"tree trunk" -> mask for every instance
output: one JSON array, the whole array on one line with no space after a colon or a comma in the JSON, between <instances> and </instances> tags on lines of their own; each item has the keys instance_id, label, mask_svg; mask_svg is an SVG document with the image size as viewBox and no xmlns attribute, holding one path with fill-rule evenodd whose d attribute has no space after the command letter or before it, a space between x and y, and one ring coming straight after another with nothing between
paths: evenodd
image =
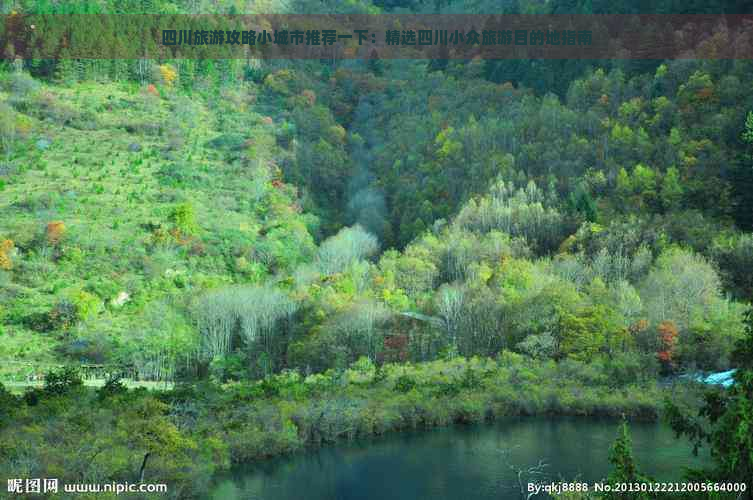
<instances>
[{"instance_id":1,"label":"tree trunk","mask_svg":"<svg viewBox=\"0 0 753 500\"><path fill-rule=\"evenodd\" d=\"M143 483L144 478L145 470L149 456L151 455L151 452L147 452L144 456L140 469L139 474L139 483Z\"/></svg>"}]
</instances>

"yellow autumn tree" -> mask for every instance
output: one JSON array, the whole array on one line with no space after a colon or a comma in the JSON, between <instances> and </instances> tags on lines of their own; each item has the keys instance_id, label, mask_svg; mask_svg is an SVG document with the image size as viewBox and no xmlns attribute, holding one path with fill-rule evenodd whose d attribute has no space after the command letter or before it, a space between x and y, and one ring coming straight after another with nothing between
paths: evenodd
<instances>
[{"instance_id":1,"label":"yellow autumn tree","mask_svg":"<svg viewBox=\"0 0 753 500\"><path fill-rule=\"evenodd\" d=\"M177 78L178 74L175 68L171 65L167 64L159 65L159 70L162 80L166 86L171 87L173 86Z\"/></svg>"},{"instance_id":2,"label":"yellow autumn tree","mask_svg":"<svg viewBox=\"0 0 753 500\"><path fill-rule=\"evenodd\" d=\"M12 268L11 253L14 247L14 244L12 240L7 239L3 240L0 240L0 269L5 270L9 270Z\"/></svg>"}]
</instances>

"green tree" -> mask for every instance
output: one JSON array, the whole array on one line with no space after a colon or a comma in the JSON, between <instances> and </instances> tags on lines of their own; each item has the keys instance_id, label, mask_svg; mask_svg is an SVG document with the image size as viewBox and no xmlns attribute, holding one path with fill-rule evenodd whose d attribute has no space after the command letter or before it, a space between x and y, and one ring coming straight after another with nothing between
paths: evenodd
<instances>
[{"instance_id":1,"label":"green tree","mask_svg":"<svg viewBox=\"0 0 753 500\"><path fill-rule=\"evenodd\" d=\"M627 422L624 418L618 429L618 436L610 451L609 460L613 467L612 471L608 477L608 483L612 484L621 483L633 484L649 482L652 480L644 475L639 471L632 454L632 446ZM648 493L634 492L622 492L618 493L609 493L603 498L618 500L641 500L651 498Z\"/></svg>"},{"instance_id":2,"label":"green tree","mask_svg":"<svg viewBox=\"0 0 753 500\"><path fill-rule=\"evenodd\" d=\"M150 465L155 459L162 459L168 463L171 468L187 467L191 460L191 456L197 447L196 443L192 440L183 436L179 430L170 420L167 415L168 405L148 396L133 403L121 414L114 436L120 441L127 443L139 459L133 480L143 483Z\"/></svg>"},{"instance_id":3,"label":"green tree","mask_svg":"<svg viewBox=\"0 0 753 500\"><path fill-rule=\"evenodd\" d=\"M178 205L174 208L171 216L171 220L175 225L175 226L182 234L189 235L193 235L197 233L199 229L196 219L196 215L194 207L189 201Z\"/></svg>"},{"instance_id":4,"label":"green tree","mask_svg":"<svg viewBox=\"0 0 753 500\"><path fill-rule=\"evenodd\" d=\"M744 149L737 157L737 164L734 170L733 187L736 196L735 219L739 226L747 230L753 230L753 110L747 114L744 129L741 135Z\"/></svg>"},{"instance_id":5,"label":"green tree","mask_svg":"<svg viewBox=\"0 0 753 500\"><path fill-rule=\"evenodd\" d=\"M617 194L621 197L623 201L627 201L632 193L633 189L630 177L628 173L625 168L620 168L617 178L616 183L616 188Z\"/></svg>"},{"instance_id":6,"label":"green tree","mask_svg":"<svg viewBox=\"0 0 753 500\"><path fill-rule=\"evenodd\" d=\"M558 309L559 322L557 328L557 337L559 341L559 354L583 360L590 360L600 350L604 347L606 339L606 333L610 331L609 311L605 306L586 307L574 314L564 309Z\"/></svg>"},{"instance_id":7,"label":"green tree","mask_svg":"<svg viewBox=\"0 0 753 500\"><path fill-rule=\"evenodd\" d=\"M674 167L670 167L667 171L662 180L661 191L661 202L663 207L668 211L673 210L678 208L682 199L684 190L680 180L678 170Z\"/></svg>"},{"instance_id":8,"label":"green tree","mask_svg":"<svg viewBox=\"0 0 753 500\"><path fill-rule=\"evenodd\" d=\"M695 418L687 414L674 402L666 400L666 415L670 424L678 436L685 435L694 443L694 454L703 445L709 446L713 463L712 467L691 472L691 477L715 481L748 481L748 487L744 497L749 500L753 499L753 418L753 310L748 310L746 317L746 334L737 344L732 356L733 362L737 367L733 377L734 384L730 387L709 389L704 396L704 401Z\"/></svg>"},{"instance_id":9,"label":"green tree","mask_svg":"<svg viewBox=\"0 0 753 500\"><path fill-rule=\"evenodd\" d=\"M382 76L384 73L384 62L380 59L376 50L372 50L367 65L369 70L376 76Z\"/></svg>"}]
</instances>

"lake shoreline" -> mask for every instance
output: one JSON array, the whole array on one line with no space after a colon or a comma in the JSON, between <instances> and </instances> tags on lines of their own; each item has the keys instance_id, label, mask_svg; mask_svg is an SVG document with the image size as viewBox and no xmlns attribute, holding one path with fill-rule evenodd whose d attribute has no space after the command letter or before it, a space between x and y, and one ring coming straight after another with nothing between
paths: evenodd
<instances>
[{"instance_id":1,"label":"lake shoreline","mask_svg":"<svg viewBox=\"0 0 753 500\"><path fill-rule=\"evenodd\" d=\"M581 462L549 464L555 469L550 472L565 472L565 480L595 481L606 474L608 448L616 436L619 419L612 417L541 416L504 416L477 424L452 424L444 427L405 429L378 436L373 435L307 448L296 453L234 466L215 475L211 489L217 498L247 498L245 488L260 488L251 492L261 498L267 498L261 492L275 485L274 498L288 499L282 492L288 483L301 481L300 476L313 476L308 483L313 485L307 498L327 498L323 491L344 484L359 484L363 481L379 483L370 476L377 475L387 457L391 463L406 455L427 453L426 460L415 461L404 459L409 463L404 467L427 468L445 466L447 460L431 458L438 454L452 457L465 451L471 455L451 459L453 472L465 466L454 462L466 461L508 460L519 465L528 465L529 454L550 453L544 458L555 461L563 452L557 438L567 441L575 434L581 437L580 443L586 448ZM657 471L663 480L680 479L681 466L699 463L704 459L688 459L690 446L687 442L675 442L668 426L662 425L656 420L640 420L633 423L637 455L640 462L647 466L650 472ZM687 458L687 462L675 463L671 477L666 476L668 466L660 464L671 448L675 460ZM574 467L597 471L586 477L571 476ZM347 492L338 498L372 498L362 496L363 489ZM430 474L414 474L417 482L431 482ZM488 450L488 441L501 448L499 457ZM502 475L509 484L506 466L498 471L491 471L492 475ZM485 491L475 491L473 495L463 498L487 498ZM648 444L657 446L655 461L647 450ZM370 493L374 498L381 492L379 484L375 484ZM396 481L400 481L401 473L391 468ZM471 478L477 479L473 471L463 471ZM532 444L535 453L521 443ZM338 473L327 474L337 467ZM326 480L313 478L325 475ZM446 498L440 494L432 498ZM228 493L229 487L236 493Z\"/></svg>"},{"instance_id":2,"label":"lake shoreline","mask_svg":"<svg viewBox=\"0 0 753 500\"><path fill-rule=\"evenodd\" d=\"M500 359L458 358L451 361L437 361L408 366L390 365L378 374L373 368L365 371L350 369L341 374L316 375L304 378L296 374L288 374L254 384L226 384L216 402L218 420L226 419L226 439L232 464L243 463L365 436L377 436L399 431L491 422L503 417L530 416L606 417L617 418L624 416L630 420L655 421L659 418L663 401L668 396L675 397L689 386L660 387L655 381L617 385L597 374L585 372L583 376L591 377L585 385L579 378L565 378L566 367L551 363L526 362L521 356L506 353ZM233 406L234 411L225 412L222 407ZM240 414L246 414L245 420L240 420Z\"/></svg>"}]
</instances>

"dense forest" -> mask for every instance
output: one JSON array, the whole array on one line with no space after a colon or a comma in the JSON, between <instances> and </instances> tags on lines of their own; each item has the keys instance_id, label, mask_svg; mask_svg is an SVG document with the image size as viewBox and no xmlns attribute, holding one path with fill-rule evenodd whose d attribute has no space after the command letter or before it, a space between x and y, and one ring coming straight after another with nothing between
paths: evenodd
<instances>
[{"instance_id":1,"label":"dense forest","mask_svg":"<svg viewBox=\"0 0 753 500\"><path fill-rule=\"evenodd\" d=\"M753 378L753 323L746 316L753 294L753 60L703 59L710 46L753 39L753 29L730 34L722 25L693 58L662 61L456 60L145 60L5 59L0 67L0 382L0 469L15 477L57 477L88 482L158 478L171 483L170 497L201 497L216 469L345 437L378 434L395 429L487 420L502 415L562 414L668 418L679 432L711 447L715 465L697 477L740 480L753 477ZM17 0L3 3L2 12L312 13L321 11L371 13L752 13L748 2L509 1L504 3L458 0L313 2L165 0L60 2ZM731 389L666 382L737 368ZM617 467L618 478L644 480L634 469Z\"/></svg>"}]
</instances>

